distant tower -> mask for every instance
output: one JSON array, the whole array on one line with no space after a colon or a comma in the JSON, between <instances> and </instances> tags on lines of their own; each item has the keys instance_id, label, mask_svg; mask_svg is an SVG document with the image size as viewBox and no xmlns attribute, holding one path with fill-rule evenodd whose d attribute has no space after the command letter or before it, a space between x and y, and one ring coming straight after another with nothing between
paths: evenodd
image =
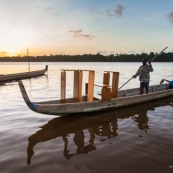
<instances>
[{"instance_id":1,"label":"distant tower","mask_svg":"<svg viewBox=\"0 0 173 173\"><path fill-rule=\"evenodd\" d=\"M27 52L28 62L28 71L30 71L30 65L29 54L29 50L27 48Z\"/></svg>"}]
</instances>

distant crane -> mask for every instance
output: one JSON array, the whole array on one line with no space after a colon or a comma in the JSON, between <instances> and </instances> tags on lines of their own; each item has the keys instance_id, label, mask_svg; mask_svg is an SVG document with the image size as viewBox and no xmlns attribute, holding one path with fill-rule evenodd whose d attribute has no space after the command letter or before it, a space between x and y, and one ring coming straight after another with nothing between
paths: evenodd
<instances>
[{"instance_id":1,"label":"distant crane","mask_svg":"<svg viewBox=\"0 0 173 173\"><path fill-rule=\"evenodd\" d=\"M27 52L28 62L28 71L30 71L30 65L29 54L29 50L27 48Z\"/></svg>"}]
</instances>

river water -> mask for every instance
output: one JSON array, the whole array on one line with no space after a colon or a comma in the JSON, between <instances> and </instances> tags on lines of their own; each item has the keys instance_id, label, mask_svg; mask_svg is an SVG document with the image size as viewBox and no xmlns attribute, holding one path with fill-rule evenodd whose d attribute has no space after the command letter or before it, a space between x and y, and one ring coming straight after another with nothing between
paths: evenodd
<instances>
[{"instance_id":1,"label":"river water","mask_svg":"<svg viewBox=\"0 0 173 173\"><path fill-rule=\"evenodd\" d=\"M106 173L104 172L113 173L117 172L120 173L168 173L173 173L173 97L168 98L139 105L112 111L101 112L87 115L83 114L63 117L57 116L39 114L30 110L25 103L21 95L17 81L10 83L0 83L0 114L1 118L0 123L0 172L5 173L17 173L21 172L30 173L55 173L59 172L64 173ZM95 70L95 81L101 83L103 79L103 72L107 70L120 72L119 86L123 85L137 70L140 65L140 63L30 63L30 70L37 70L42 69L48 64L49 69L45 76L23 80L27 93L32 101L52 100L60 97L60 69L76 69ZM157 84L164 78L169 80L173 80L173 63L153 63L154 72L151 73L151 80L150 85ZM11 63L0 63L0 74L6 74L28 71L28 63ZM68 71L67 78L67 97L71 97L73 89L73 74ZM122 88L125 89L139 86L139 79L133 79ZM88 74L87 71L84 75L84 82L87 82ZM94 92L100 92L100 88L96 88Z\"/></svg>"}]
</instances>

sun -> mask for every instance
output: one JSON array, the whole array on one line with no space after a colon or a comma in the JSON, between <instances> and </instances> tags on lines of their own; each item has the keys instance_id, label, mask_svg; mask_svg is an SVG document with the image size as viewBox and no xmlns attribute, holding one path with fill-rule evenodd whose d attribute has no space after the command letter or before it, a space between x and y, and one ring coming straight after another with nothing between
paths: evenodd
<instances>
[{"instance_id":1,"label":"sun","mask_svg":"<svg viewBox=\"0 0 173 173\"><path fill-rule=\"evenodd\" d=\"M27 47L32 44L33 33L26 30L14 30L14 29L9 32L7 38L6 36L5 47L5 52L7 52L7 55L10 56L15 56L21 54L25 51L26 52Z\"/></svg>"}]
</instances>

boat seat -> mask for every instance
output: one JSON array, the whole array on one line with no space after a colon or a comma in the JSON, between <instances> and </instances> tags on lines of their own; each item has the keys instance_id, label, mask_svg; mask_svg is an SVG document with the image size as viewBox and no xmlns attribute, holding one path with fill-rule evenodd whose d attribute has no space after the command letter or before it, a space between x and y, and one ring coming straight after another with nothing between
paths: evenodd
<instances>
[{"instance_id":1,"label":"boat seat","mask_svg":"<svg viewBox=\"0 0 173 173\"><path fill-rule=\"evenodd\" d=\"M110 86L111 85L99 84L94 84L94 86L105 88L109 88ZM87 94L88 83L85 83L86 92L85 90L86 96ZM101 93L97 94L100 95L101 95Z\"/></svg>"},{"instance_id":2,"label":"boat seat","mask_svg":"<svg viewBox=\"0 0 173 173\"><path fill-rule=\"evenodd\" d=\"M100 84L94 84L94 86L101 87L103 88L110 87L110 85Z\"/></svg>"},{"instance_id":3,"label":"boat seat","mask_svg":"<svg viewBox=\"0 0 173 173\"><path fill-rule=\"evenodd\" d=\"M100 100L110 100L111 98L111 90L110 85L102 84L94 84L94 86L99 87L101 87L102 90L101 93L96 96L94 96ZM87 95L88 82L87 84L86 82L85 94Z\"/></svg>"},{"instance_id":4,"label":"boat seat","mask_svg":"<svg viewBox=\"0 0 173 173\"><path fill-rule=\"evenodd\" d=\"M102 84L97 83L95 84L94 85L94 86L101 87L110 87L110 85ZM87 87L88 84L89 83L85 83Z\"/></svg>"}]
</instances>

